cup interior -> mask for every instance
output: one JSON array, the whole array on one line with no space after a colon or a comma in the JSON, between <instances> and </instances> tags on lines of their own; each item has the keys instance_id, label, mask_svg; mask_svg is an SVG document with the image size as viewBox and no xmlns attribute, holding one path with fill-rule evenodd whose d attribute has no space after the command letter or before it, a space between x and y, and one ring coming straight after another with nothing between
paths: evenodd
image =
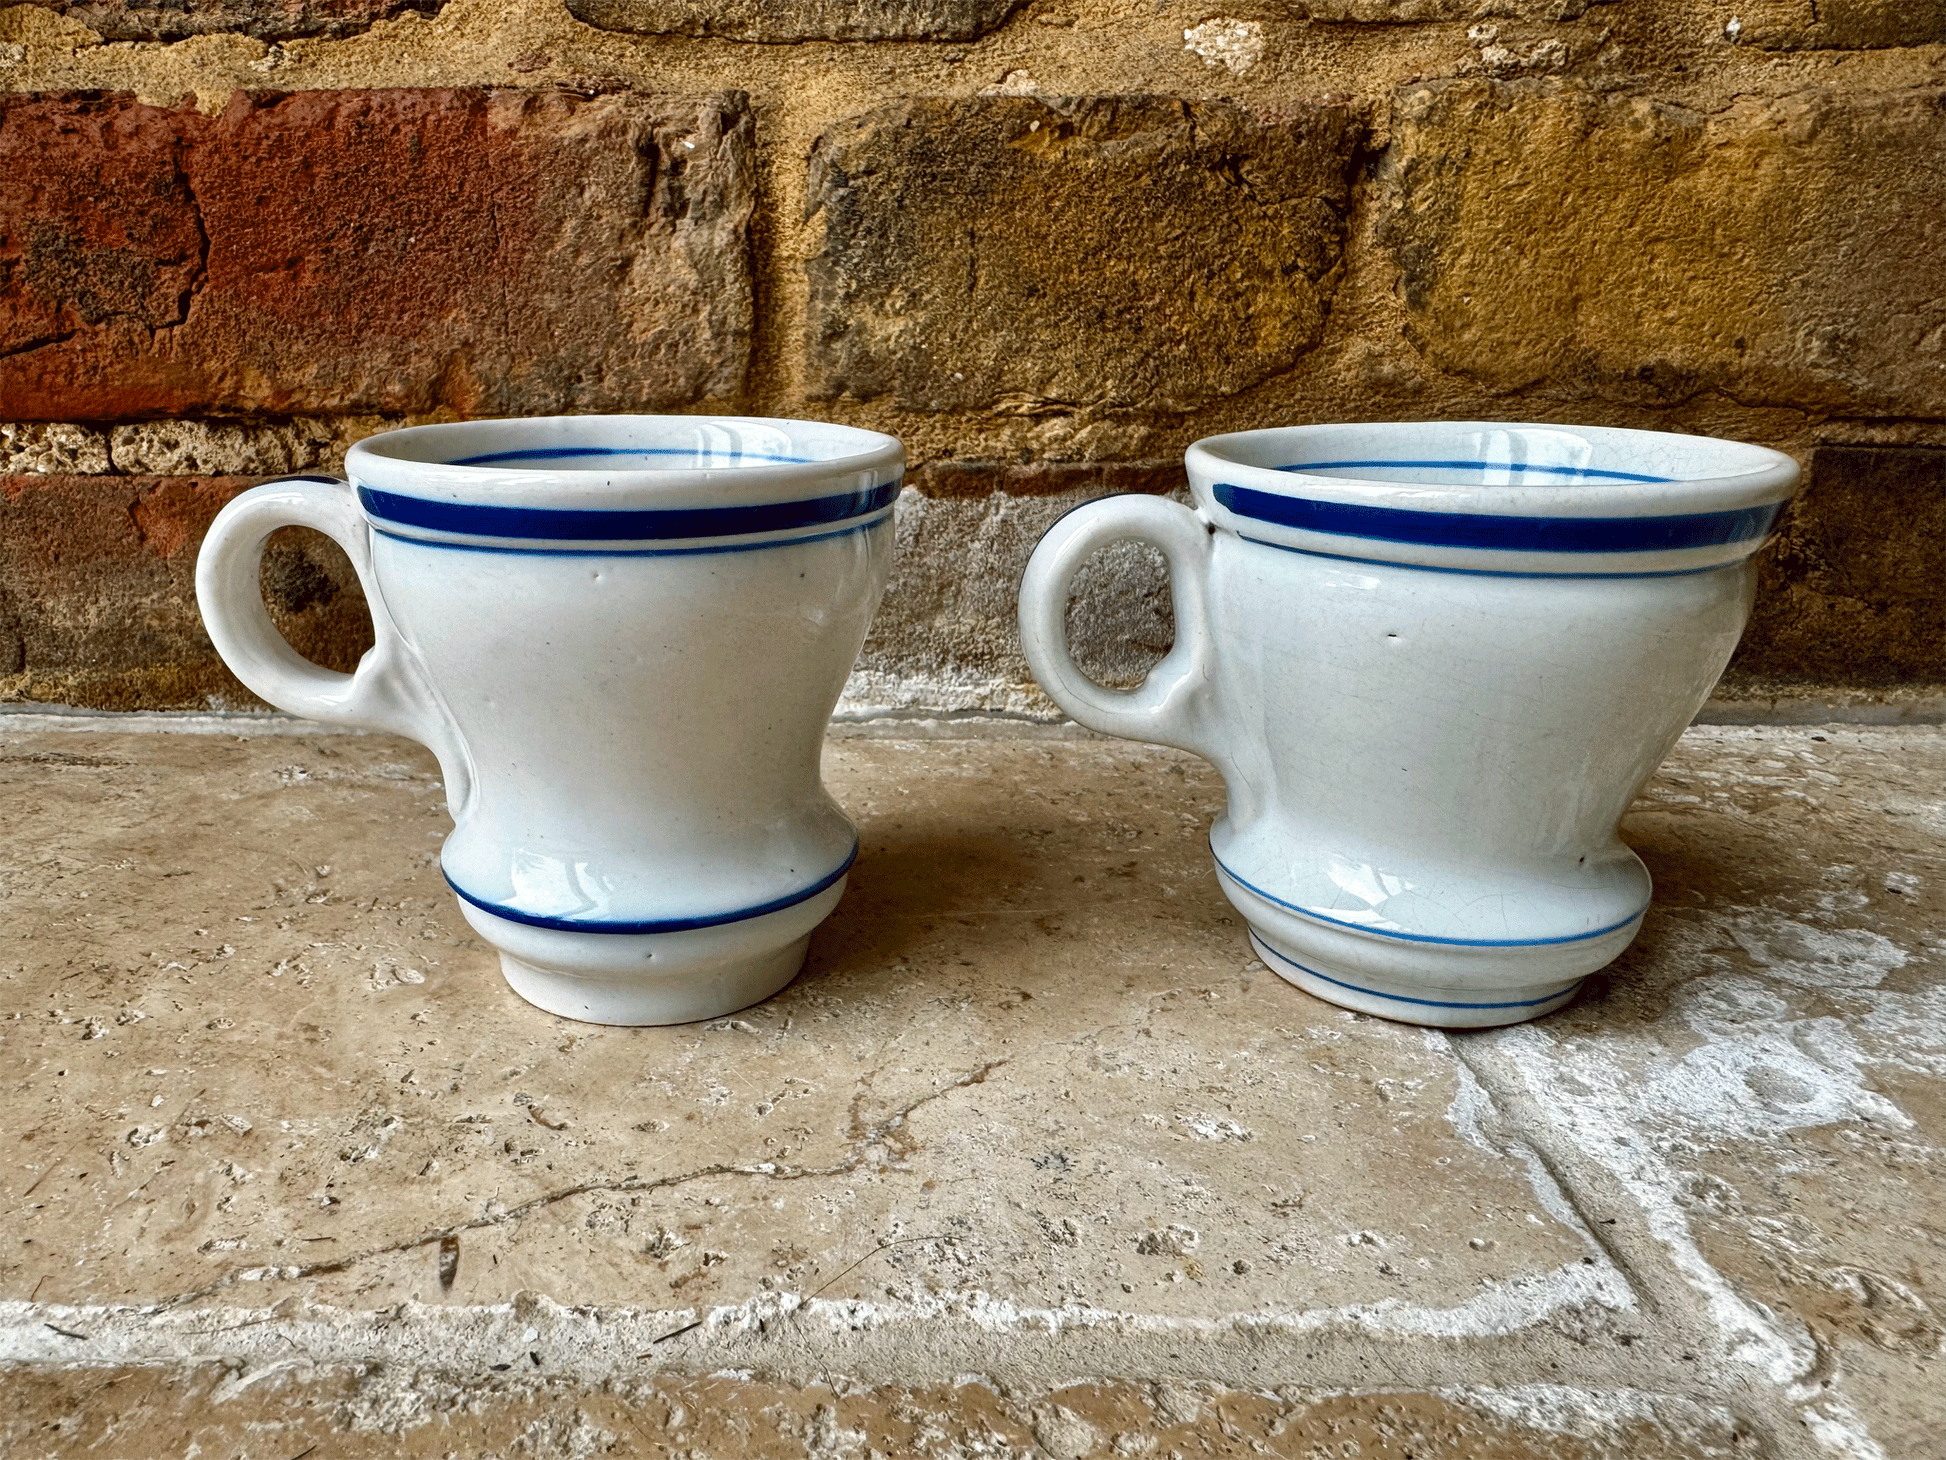
<instances>
[{"instance_id":1,"label":"cup interior","mask_svg":"<svg viewBox=\"0 0 1946 1460\"><path fill-rule=\"evenodd\" d=\"M368 455L406 463L513 471L581 472L676 472L837 463L882 451L891 439L878 433L819 422L704 416L581 416L461 422L403 430L368 439L363 445Z\"/></svg>"}]
</instances>

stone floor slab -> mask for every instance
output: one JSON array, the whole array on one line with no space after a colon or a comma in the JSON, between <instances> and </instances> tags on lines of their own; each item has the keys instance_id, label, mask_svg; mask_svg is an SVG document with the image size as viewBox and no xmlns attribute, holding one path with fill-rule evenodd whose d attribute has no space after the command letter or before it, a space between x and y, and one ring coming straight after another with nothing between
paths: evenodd
<instances>
[{"instance_id":1,"label":"stone floor slab","mask_svg":"<svg viewBox=\"0 0 1946 1460\"><path fill-rule=\"evenodd\" d=\"M836 743L829 778L864 833L852 886L795 986L741 1016L672 1029L614 1030L546 1017L512 997L440 882L435 853L448 822L428 757L380 737L126 737L68 734L3 764L22 793L9 880L7 1049L17 1238L0 1257L4 1296L63 1304L257 1301L497 1303L530 1288L564 1301L699 1311L769 1290L915 1302L974 1288L1020 1308L1093 1307L1161 1316L1382 1308L1380 1323L1489 1327L1566 1302L1627 1299L1609 1271L1587 1272L1588 1240L1535 1195L1530 1172L1452 1121L1464 1071L1417 1032L1301 998L1255 962L1213 883L1201 834L1221 792L1202 766L1174 753L1093 743Z\"/></svg>"},{"instance_id":2,"label":"stone floor slab","mask_svg":"<svg viewBox=\"0 0 1946 1460\"><path fill-rule=\"evenodd\" d=\"M1923 1460L1946 1458L1946 1219L1946 1100L1946 737L1933 730L1889 736L1839 728L1795 730L1752 728L1692 732L1624 825L1658 880L1658 911L1608 977L1606 992L1544 1022L1474 1038L1463 1055L1515 1108L1530 1139L1581 1174L1576 1186L1624 1197L1645 1244L1630 1269L1650 1301L1683 1295L1704 1305L1729 1352L1791 1397L1810 1433L1835 1453Z\"/></svg>"},{"instance_id":3,"label":"stone floor slab","mask_svg":"<svg viewBox=\"0 0 1946 1460\"><path fill-rule=\"evenodd\" d=\"M1238 1453L1310 1454L1355 1440L1373 1454L1927 1456L1939 1432L1941 994L1946 972L1946 736L1934 729L1716 728L1691 732L1625 828L1658 879L1657 904L1636 947L1568 1011L1519 1030L1448 1036L1349 1014L1289 989L1252 958L1210 872L1203 833L1222 788L1198 760L1092 739L836 737L826 775L863 833L854 881L795 985L739 1016L670 1030L608 1030L547 1017L509 995L437 876L444 803L429 758L400 741L263 722L203 722L205 734L14 716L0 722L0 920L0 1376L50 1422L80 1405L86 1373L132 1396L165 1371L207 1398L130 1401L168 1423L287 1425L299 1452L328 1412L344 1438L367 1388L465 1395L470 1453L573 1453L569 1424L709 1407L682 1386L740 1374L726 1413L769 1414L776 1435L833 1426L891 1454L896 1416L933 1414L943 1434L993 1434L991 1453L1215 1453L1213 1435L1123 1413L1163 1383L1232 1395ZM728 1455L739 1442L675 1429L656 1443ZM1050 1398L1087 1379L1096 1398Z\"/></svg>"}]
</instances>

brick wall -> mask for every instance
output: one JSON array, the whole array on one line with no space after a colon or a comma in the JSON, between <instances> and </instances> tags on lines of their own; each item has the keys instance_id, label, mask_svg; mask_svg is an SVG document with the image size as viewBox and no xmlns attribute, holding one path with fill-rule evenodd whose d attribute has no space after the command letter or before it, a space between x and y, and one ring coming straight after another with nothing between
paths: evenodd
<instances>
[{"instance_id":1,"label":"brick wall","mask_svg":"<svg viewBox=\"0 0 1946 1460\"><path fill-rule=\"evenodd\" d=\"M220 502L257 479L333 466L350 440L390 425L481 414L688 408L822 416L899 433L912 454L895 581L852 690L858 706L1047 712L1013 643L1012 584L1037 534L1072 503L1109 490L1177 490L1181 447L1211 431L1325 418L1521 417L1700 431L1760 441L1797 454L1809 478L1724 694L1915 703L1946 691L1946 0L1609 0L710 0L36 0L0 9L0 697L126 708L248 704L200 634L189 585L197 540ZM265 590L294 642L340 668L356 660L366 630L355 584L337 555L297 533L268 562ZM1166 597L1152 561L1129 552L1103 565L1075 623L1103 674L1126 677L1168 639Z\"/></svg>"}]
</instances>

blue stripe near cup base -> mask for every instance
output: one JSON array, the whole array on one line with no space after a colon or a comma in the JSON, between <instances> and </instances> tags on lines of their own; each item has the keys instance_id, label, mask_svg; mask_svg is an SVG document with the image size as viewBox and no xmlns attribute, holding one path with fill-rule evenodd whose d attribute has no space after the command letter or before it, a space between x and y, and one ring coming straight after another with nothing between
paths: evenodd
<instances>
[{"instance_id":1,"label":"blue stripe near cup base","mask_svg":"<svg viewBox=\"0 0 1946 1460\"><path fill-rule=\"evenodd\" d=\"M1375 928L1330 917L1314 909L1294 904L1267 892L1237 875L1216 855L1212 844L1212 856L1222 874L1255 895L1276 906L1317 922L1382 939L1433 945L1487 948L1507 948L1560 945L1588 941L1611 935L1631 925L1646 913L1648 905L1615 923L1589 932L1549 938L1506 940L1476 940L1416 934Z\"/></svg>"},{"instance_id":2,"label":"blue stripe near cup base","mask_svg":"<svg viewBox=\"0 0 1946 1460\"><path fill-rule=\"evenodd\" d=\"M1449 548L1541 553L1618 553L1665 551L1759 541L1769 534L1784 506L1782 502L1720 512L1668 516L1585 518L1437 512L1322 501L1217 482L1211 490L1217 503L1238 516L1275 525L1335 536Z\"/></svg>"},{"instance_id":3,"label":"blue stripe near cup base","mask_svg":"<svg viewBox=\"0 0 1946 1460\"><path fill-rule=\"evenodd\" d=\"M788 502L705 508L629 509L559 509L454 503L414 497L360 486L357 495L368 517L378 524L486 538L564 542L660 541L727 537L833 524L890 507L901 487L896 480L859 491Z\"/></svg>"},{"instance_id":4,"label":"blue stripe near cup base","mask_svg":"<svg viewBox=\"0 0 1946 1460\"><path fill-rule=\"evenodd\" d=\"M562 932L610 935L638 935L692 931L750 920L784 910L816 897L845 876L857 858L858 846L856 839L841 865L812 885L768 902L725 913L638 921L615 921L553 917L528 913L483 899L465 890L442 868L442 875L453 892L466 902L494 916L523 925Z\"/></svg>"},{"instance_id":5,"label":"blue stripe near cup base","mask_svg":"<svg viewBox=\"0 0 1946 1460\"><path fill-rule=\"evenodd\" d=\"M1324 983L1372 998L1426 1007L1467 1010L1489 1010L1530 1008L1559 1001L1564 1002L1574 994L1585 980L1579 978L1557 992L1534 999L1487 1002L1469 1002L1433 999L1396 994L1363 986L1325 974L1299 963L1271 947L1253 933L1251 939L1252 946L1261 954Z\"/></svg>"},{"instance_id":6,"label":"blue stripe near cup base","mask_svg":"<svg viewBox=\"0 0 1946 1460\"><path fill-rule=\"evenodd\" d=\"M834 531L805 536L777 538L751 542L734 542L678 547L637 548L620 546L604 547L523 547L515 545L429 539L392 531L374 524L372 530L379 536L420 547L457 551L543 557L682 557L751 552L803 546L849 536L881 526L890 520L889 511Z\"/></svg>"}]
</instances>

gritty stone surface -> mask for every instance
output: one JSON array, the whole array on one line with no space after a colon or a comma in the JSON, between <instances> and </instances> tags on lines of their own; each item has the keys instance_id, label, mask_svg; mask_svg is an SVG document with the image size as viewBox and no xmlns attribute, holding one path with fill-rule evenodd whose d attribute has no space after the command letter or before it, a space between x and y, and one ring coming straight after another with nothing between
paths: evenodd
<instances>
[{"instance_id":1,"label":"gritty stone surface","mask_svg":"<svg viewBox=\"0 0 1946 1460\"><path fill-rule=\"evenodd\" d=\"M1759 0L1751 6L1738 6L1737 40L1772 50L1827 49L1860 49L1936 45L1946 41L1946 0Z\"/></svg>"},{"instance_id":2,"label":"gritty stone surface","mask_svg":"<svg viewBox=\"0 0 1946 1460\"><path fill-rule=\"evenodd\" d=\"M1184 30L1185 47L1202 58L1206 64L1240 75L1247 73L1261 61L1265 47L1264 28L1260 22L1224 17L1216 17Z\"/></svg>"},{"instance_id":3,"label":"gritty stone surface","mask_svg":"<svg viewBox=\"0 0 1946 1460\"><path fill-rule=\"evenodd\" d=\"M1089 408L1183 411L1285 372L1319 343L1344 243L1349 167L1364 128L1345 106L1300 106L1272 116L1229 104L1144 96L1060 100L994 96L902 102L846 120L821 136L812 157L808 208L823 220L823 246L809 262L811 391L818 397L894 395L904 409L1044 411Z\"/></svg>"},{"instance_id":4,"label":"gritty stone surface","mask_svg":"<svg viewBox=\"0 0 1946 1460\"><path fill-rule=\"evenodd\" d=\"M300 420L267 425L189 420L139 423L114 427L110 440L115 467L125 473L162 476L242 475L265 476L308 470L331 461L337 434L329 422Z\"/></svg>"},{"instance_id":5,"label":"gritty stone surface","mask_svg":"<svg viewBox=\"0 0 1946 1460\"><path fill-rule=\"evenodd\" d=\"M407 13L435 14L447 0L25 0L50 9L84 25L107 40L174 40L211 33L236 32L268 40L315 36L338 37L361 31L373 22Z\"/></svg>"},{"instance_id":6,"label":"gritty stone surface","mask_svg":"<svg viewBox=\"0 0 1946 1460\"><path fill-rule=\"evenodd\" d=\"M527 1358L515 1348L508 1371L485 1395L445 1375L323 1368L254 1379L214 1363L181 1373L134 1369L17 1371L7 1379L15 1404L0 1422L0 1441L45 1457L254 1453L259 1445L293 1456L314 1442L338 1460L497 1455L569 1460L604 1454L679 1454L701 1460L784 1460L788 1457L870 1455L1007 1460L1091 1460L1142 1453L1205 1460L1242 1454L1421 1456L1476 1460L1734 1460L1761 1452L1730 1416L1665 1396L1589 1395L1592 1422L1535 1410L1531 1397L1514 1392L1305 1396L1113 1381L1004 1392L979 1381L925 1387L815 1382L801 1388L733 1375L649 1377L591 1385L510 1372Z\"/></svg>"},{"instance_id":7,"label":"gritty stone surface","mask_svg":"<svg viewBox=\"0 0 1946 1460\"><path fill-rule=\"evenodd\" d=\"M1654 783L1625 826L1656 877L1661 914L1611 972L1607 996L1481 1042L1479 1077L1574 1145L1616 1198L1630 1201L1668 1266L1659 1279L1632 1268L1647 1288L1675 1276L1705 1299L1750 1364L1804 1395L1804 1424L1834 1453L1935 1457L1946 1439L1941 1366L1946 1247L1936 1197L1946 1176L1946 881L1945 738L1721 731L1708 758L1679 757Z\"/></svg>"},{"instance_id":8,"label":"gritty stone surface","mask_svg":"<svg viewBox=\"0 0 1946 1460\"><path fill-rule=\"evenodd\" d=\"M1716 391L1744 402L1818 411L1946 416L1946 277L1937 264L1946 245L1946 113L1938 90L1872 96L1813 89L1782 98L1742 98L1713 113L1568 83L1455 81L1408 88L1397 101L1380 228L1399 265L1410 338L1431 362L1502 392L1544 385L1552 396L1664 406Z\"/></svg>"},{"instance_id":9,"label":"gritty stone surface","mask_svg":"<svg viewBox=\"0 0 1946 1460\"><path fill-rule=\"evenodd\" d=\"M51 762L9 743L9 779L64 777L10 834L36 855L121 865L108 886L9 874L7 1058L35 1090L35 1153L79 1137L92 1159L51 1174L33 1197L81 1262L50 1273L34 1259L52 1229L0 1250L0 1295L73 1305L130 1301L500 1304L531 1288L559 1299L697 1310L788 1291L920 1308L980 1292L1004 1310L1081 1308L1162 1316L1287 1313L1294 1288L1314 1309L1376 1310L1372 1324L1468 1332L1525 1310L1535 1322L1561 1307L1612 1347L1626 1291L1577 1225L1533 1192L1523 1165L1448 1116L1468 1096L1461 1073L1416 1033L1304 1000L1253 963L1225 903L1205 897L1210 779L1181 758L1124 747L837 744L832 781L860 822L864 848L844 905L792 993L732 1018L665 1031L613 1031L528 1013L456 913L436 866L444 799L423 755L397 741L350 738L163 738L58 741ZM1406 1206L1376 1175L1356 1188L1324 1179L1324 1161L1376 1145L1415 1150L1445 1178ZM171 767L188 800L166 818L126 777L153 787ZM57 965L56 989L25 1004L29 970ZM450 1271L427 1229L457 1226ZM844 1278L839 1271L883 1242L898 1244ZM275 1077L294 1060L316 1075L294 1086ZM156 1203L120 1199L149 1178Z\"/></svg>"},{"instance_id":10,"label":"gritty stone surface","mask_svg":"<svg viewBox=\"0 0 1946 1460\"><path fill-rule=\"evenodd\" d=\"M235 478L77 477L46 473L0 476L0 698L127 708L171 705L252 704L255 700L224 670L202 626L193 594L196 551L215 513L253 481ZM340 549L316 532L286 528L273 538L262 576L273 620L302 653L340 671L348 671L371 642L370 620L355 575Z\"/></svg>"},{"instance_id":11,"label":"gritty stone surface","mask_svg":"<svg viewBox=\"0 0 1946 1460\"><path fill-rule=\"evenodd\" d=\"M1068 496L1086 500L1094 497L1128 493L1161 494L1186 490L1186 474L1179 458L1126 461L1030 461L1024 462L947 458L914 465L906 470L905 484L925 496L936 498L975 499L998 495L1017 497Z\"/></svg>"},{"instance_id":12,"label":"gritty stone surface","mask_svg":"<svg viewBox=\"0 0 1946 1460\"><path fill-rule=\"evenodd\" d=\"M1397 24L1468 19L1478 12L1479 7L1466 0L1296 0L1305 18L1322 23Z\"/></svg>"},{"instance_id":13,"label":"gritty stone surface","mask_svg":"<svg viewBox=\"0 0 1946 1460\"><path fill-rule=\"evenodd\" d=\"M1815 452L1804 487L1779 542L1761 558L1763 580L1751 625L1732 667L1734 687L1767 679L1794 679L1863 687L1946 685L1946 450L1934 448L1824 447Z\"/></svg>"},{"instance_id":14,"label":"gritty stone surface","mask_svg":"<svg viewBox=\"0 0 1946 1460\"><path fill-rule=\"evenodd\" d=\"M0 424L0 475L28 473L98 474L109 471L108 438L101 431L70 423L24 422Z\"/></svg>"},{"instance_id":15,"label":"gritty stone surface","mask_svg":"<svg viewBox=\"0 0 1946 1460\"><path fill-rule=\"evenodd\" d=\"M738 96L703 99L636 94L434 89L237 94L219 116L112 96L69 95L0 97L0 415L36 419L256 413L451 411L468 415L666 407L738 390L748 361L750 316L748 117Z\"/></svg>"},{"instance_id":16,"label":"gritty stone surface","mask_svg":"<svg viewBox=\"0 0 1946 1460\"><path fill-rule=\"evenodd\" d=\"M910 40L953 41L974 39L1002 24L1024 0L865 0L862 4L840 0L731 0L727 3L705 3L701 0L567 0L567 8L578 20L609 30L655 34L678 34L764 42L791 42L807 40Z\"/></svg>"},{"instance_id":17,"label":"gritty stone surface","mask_svg":"<svg viewBox=\"0 0 1946 1460\"><path fill-rule=\"evenodd\" d=\"M557 1021L514 1000L437 879L442 799L427 756L402 742L232 719L198 734L19 715L0 721L6 943L0 953L0 1154L0 1355L14 1399L1 1434L53 1454L123 1454L154 1437L266 1433L355 1453L600 1453L625 1412L655 1441L726 1455L758 1443L921 1454L1336 1454L1926 1457L1942 1423L1936 1333L1946 1252L1932 1215L1946 1122L1940 990L1946 986L1946 735L1936 730L1692 730L1624 826L1657 878L1657 901L1638 943L1568 1011L1513 1030L1446 1036L1344 1013L1283 985L1253 960L1211 876L1201 833L1222 798L1212 773L1186 755L1092 740L836 738L826 775L862 830L854 881L797 983L764 1005L698 1027L618 1031Z\"/></svg>"}]
</instances>

